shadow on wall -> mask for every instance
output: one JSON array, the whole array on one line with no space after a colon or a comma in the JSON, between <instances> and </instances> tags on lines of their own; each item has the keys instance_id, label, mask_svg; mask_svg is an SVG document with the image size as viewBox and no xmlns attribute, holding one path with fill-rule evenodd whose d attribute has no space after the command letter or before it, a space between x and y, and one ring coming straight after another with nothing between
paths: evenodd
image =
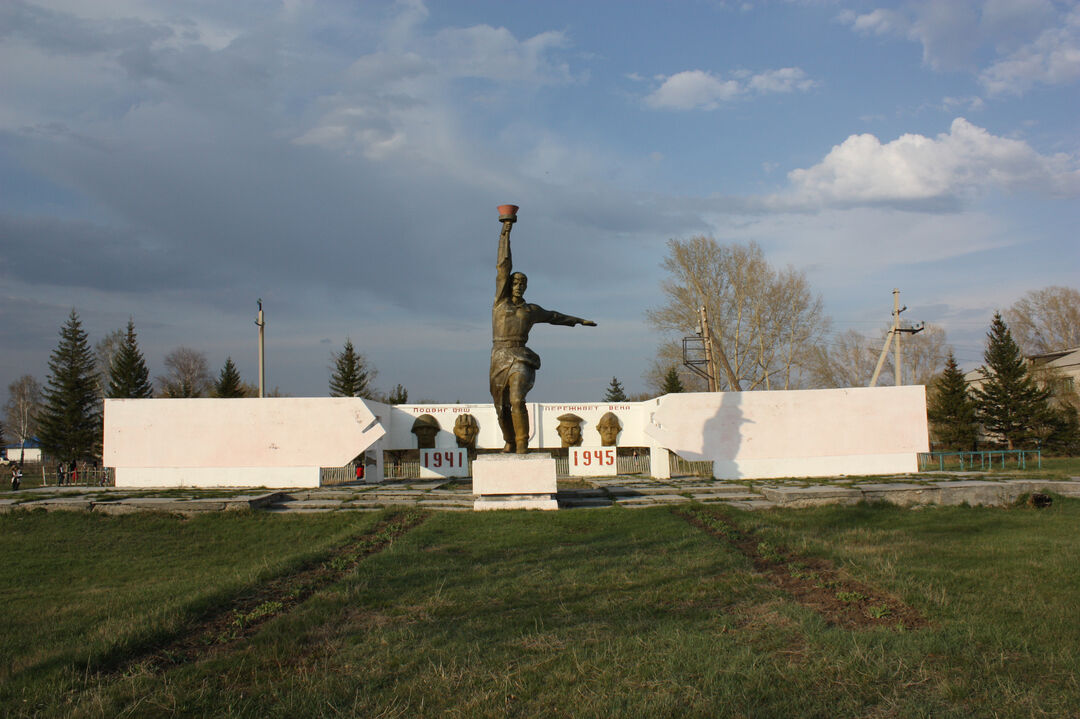
<instances>
[{"instance_id":1,"label":"shadow on wall","mask_svg":"<svg viewBox=\"0 0 1080 719\"><path fill-rule=\"evenodd\" d=\"M704 436L703 449L704 459L713 459L713 476L718 479L737 479L743 477L736 459L742 447L744 426L753 422L745 418L742 406L742 392L728 392L721 395L721 401L714 416L705 421L703 432Z\"/></svg>"},{"instance_id":2,"label":"shadow on wall","mask_svg":"<svg viewBox=\"0 0 1080 719\"><path fill-rule=\"evenodd\" d=\"M753 423L746 416L743 405L743 393L685 393L665 395L657 400L657 409L650 415L646 433L658 445L689 461L707 461L713 463L713 475L718 478L736 479L742 477L737 458L746 448L744 443L752 442L752 433L744 440L745 425Z\"/></svg>"}]
</instances>

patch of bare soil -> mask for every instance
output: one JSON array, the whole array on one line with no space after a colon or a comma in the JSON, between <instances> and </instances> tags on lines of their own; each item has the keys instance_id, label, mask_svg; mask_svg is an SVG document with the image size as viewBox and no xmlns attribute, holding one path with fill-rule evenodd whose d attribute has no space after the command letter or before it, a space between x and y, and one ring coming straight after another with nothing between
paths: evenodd
<instances>
[{"instance_id":1,"label":"patch of bare soil","mask_svg":"<svg viewBox=\"0 0 1080 719\"><path fill-rule=\"evenodd\" d=\"M928 626L928 622L920 613L891 594L852 578L836 568L826 559L800 556L763 540L752 532L737 529L717 508L676 509L676 514L695 526L730 544L751 560L756 569L801 604L819 613L831 624L851 629L861 629L880 626L890 626L900 629L916 629Z\"/></svg>"},{"instance_id":2,"label":"patch of bare soil","mask_svg":"<svg viewBox=\"0 0 1080 719\"><path fill-rule=\"evenodd\" d=\"M427 513L410 509L388 516L369 531L332 550L318 561L285 575L274 578L237 597L228 604L218 607L166 643L126 657L114 671L123 672L137 666L144 670L155 671L235 650L239 644L254 634L262 624L293 609L319 590L337 581L354 569L363 559L388 547L394 540L426 519Z\"/></svg>"}]
</instances>

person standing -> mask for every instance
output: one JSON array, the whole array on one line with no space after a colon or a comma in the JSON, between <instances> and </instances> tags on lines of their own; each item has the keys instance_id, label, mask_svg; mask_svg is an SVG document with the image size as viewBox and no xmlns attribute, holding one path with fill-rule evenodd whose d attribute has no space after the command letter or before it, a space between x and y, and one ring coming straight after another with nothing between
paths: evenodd
<instances>
[{"instance_id":1,"label":"person standing","mask_svg":"<svg viewBox=\"0 0 1080 719\"><path fill-rule=\"evenodd\" d=\"M62 486L65 484L66 476L66 467L62 461L58 462L56 471L57 473L57 480L58 486Z\"/></svg>"}]
</instances>

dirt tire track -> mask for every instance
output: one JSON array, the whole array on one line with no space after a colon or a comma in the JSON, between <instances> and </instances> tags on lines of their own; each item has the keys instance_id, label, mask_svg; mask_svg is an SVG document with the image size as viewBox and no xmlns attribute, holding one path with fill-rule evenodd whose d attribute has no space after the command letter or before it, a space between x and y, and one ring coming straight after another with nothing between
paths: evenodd
<instances>
[{"instance_id":1,"label":"dirt tire track","mask_svg":"<svg viewBox=\"0 0 1080 719\"><path fill-rule=\"evenodd\" d=\"M105 664L101 669L103 673L122 674L137 668L154 672L219 654L235 651L242 642L254 635L263 624L292 610L318 591L334 583L358 566L363 559L388 547L396 539L428 518L430 513L409 509L392 513L369 530L294 571L267 581L243 593L224 605L213 609L171 639Z\"/></svg>"},{"instance_id":2,"label":"dirt tire track","mask_svg":"<svg viewBox=\"0 0 1080 719\"><path fill-rule=\"evenodd\" d=\"M912 630L929 626L929 622L916 610L891 594L854 579L837 569L826 559L799 556L780 547L771 547L751 532L739 529L717 508L675 509L674 514L711 535L727 542L752 561L755 568L799 603L819 613L831 624L851 629L864 629L883 626Z\"/></svg>"}]
</instances>

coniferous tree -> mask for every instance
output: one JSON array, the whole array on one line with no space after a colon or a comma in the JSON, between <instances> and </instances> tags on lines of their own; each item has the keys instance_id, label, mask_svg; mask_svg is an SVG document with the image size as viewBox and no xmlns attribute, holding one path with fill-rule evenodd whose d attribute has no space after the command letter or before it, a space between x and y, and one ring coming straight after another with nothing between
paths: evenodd
<instances>
[{"instance_id":1,"label":"coniferous tree","mask_svg":"<svg viewBox=\"0 0 1080 719\"><path fill-rule=\"evenodd\" d=\"M661 390L661 394L680 393L686 391L678 374L676 367L672 365L664 377L664 381Z\"/></svg>"},{"instance_id":2,"label":"coniferous tree","mask_svg":"<svg viewBox=\"0 0 1080 719\"><path fill-rule=\"evenodd\" d=\"M96 458L101 443L102 429L94 356L74 308L60 334L60 340L49 361L50 372L43 394L44 400L39 421L39 438L44 452L66 462Z\"/></svg>"},{"instance_id":3,"label":"coniferous tree","mask_svg":"<svg viewBox=\"0 0 1080 719\"><path fill-rule=\"evenodd\" d=\"M395 388L386 399L386 404L395 405L405 404L408 400L408 393L406 388L402 384L397 384Z\"/></svg>"},{"instance_id":4,"label":"coniferous tree","mask_svg":"<svg viewBox=\"0 0 1080 719\"><path fill-rule=\"evenodd\" d=\"M945 369L935 382L928 404L928 418L941 445L945 448L957 451L969 451L975 448L978 432L975 403L970 396L963 372L959 369L952 351L948 352Z\"/></svg>"},{"instance_id":5,"label":"coniferous tree","mask_svg":"<svg viewBox=\"0 0 1080 719\"><path fill-rule=\"evenodd\" d=\"M342 352L333 354L333 366L329 384L330 396L337 397L352 397L373 398L373 389L371 385L377 373L375 369L369 365L367 359L363 354L356 352L351 340L347 338Z\"/></svg>"},{"instance_id":6,"label":"coniferous tree","mask_svg":"<svg viewBox=\"0 0 1080 719\"><path fill-rule=\"evenodd\" d=\"M133 320L129 319L125 336L111 363L108 382L107 398L134 398L141 399L153 397L153 388L150 378L150 374L143 355L138 347Z\"/></svg>"},{"instance_id":7,"label":"coniferous tree","mask_svg":"<svg viewBox=\"0 0 1080 719\"><path fill-rule=\"evenodd\" d=\"M616 377L612 377L611 383L609 385L604 396L603 401L608 402L624 402L628 400L622 385Z\"/></svg>"},{"instance_id":8,"label":"coniferous tree","mask_svg":"<svg viewBox=\"0 0 1080 719\"><path fill-rule=\"evenodd\" d=\"M995 312L984 355L985 365L980 368L984 376L983 386L973 389L972 394L976 402L976 416L988 432L1000 436L1011 450L1019 444L1033 444L1035 426L1043 422L1050 411L1048 403L1049 391L1039 387L1029 372L1022 354L1000 314Z\"/></svg>"},{"instance_id":9,"label":"coniferous tree","mask_svg":"<svg viewBox=\"0 0 1080 719\"><path fill-rule=\"evenodd\" d=\"M245 388L239 373L230 356L228 356L224 365L215 384L213 393L215 397L222 398L238 398L246 396Z\"/></svg>"}]
</instances>

